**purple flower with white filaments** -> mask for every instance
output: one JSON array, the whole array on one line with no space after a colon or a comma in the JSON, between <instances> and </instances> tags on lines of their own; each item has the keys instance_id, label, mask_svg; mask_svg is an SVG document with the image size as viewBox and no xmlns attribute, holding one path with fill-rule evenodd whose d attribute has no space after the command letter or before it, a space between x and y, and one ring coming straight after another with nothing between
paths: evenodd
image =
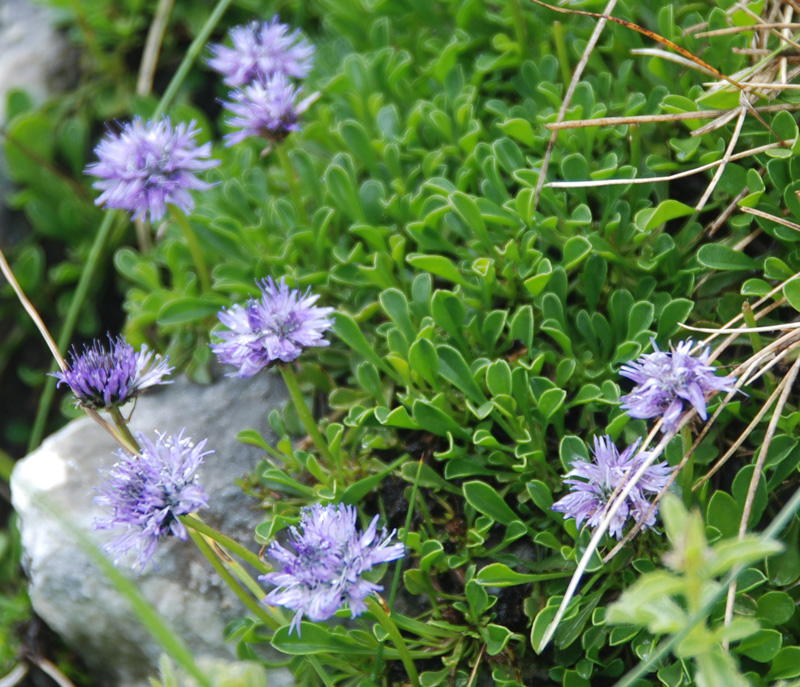
<instances>
[{"instance_id":1,"label":"purple flower with white filaments","mask_svg":"<svg viewBox=\"0 0 800 687\"><path fill-rule=\"evenodd\" d=\"M594 438L593 463L578 459L572 463L572 469L566 476L565 483L570 485L571 492L553 505L551 509L564 514L566 518L574 518L579 529L585 520L589 527L596 528L602 520L613 494L619 492L650 456L650 452L636 453L640 440L631 445L620 454L610 437L606 436ZM652 505L645 495L659 493L666 485L673 469L664 461L647 468L618 510L609 525L609 533L617 539L621 538L623 529L629 518L647 528L655 526L657 507L643 520Z\"/></svg>"},{"instance_id":2,"label":"purple flower with white filaments","mask_svg":"<svg viewBox=\"0 0 800 687\"><path fill-rule=\"evenodd\" d=\"M276 14L269 23L253 21L246 25L234 27L229 33L233 46L229 47L219 44L211 44L209 48L213 56L207 63L211 68L223 75L225 84L236 87L253 82L258 77L264 78L280 73L293 78L305 78L311 69L315 47L300 37L298 29L290 33L287 25L279 23L279 19Z\"/></svg>"},{"instance_id":3,"label":"purple flower with white filaments","mask_svg":"<svg viewBox=\"0 0 800 687\"><path fill-rule=\"evenodd\" d=\"M299 101L298 100L303 88L294 87L283 73L277 73L263 80L258 79L242 89L238 89L230 94L231 102L223 102L223 106L234 115L225 121L228 125L238 130L224 136L226 146L231 146L239 143L249 137L262 137L275 142L282 142L291 131L299 131L298 119L319 96L317 92Z\"/></svg>"},{"instance_id":4,"label":"purple flower with white filaments","mask_svg":"<svg viewBox=\"0 0 800 687\"><path fill-rule=\"evenodd\" d=\"M164 116L161 120L145 122L138 117L124 126L119 133L110 131L94 150L100 161L86 166L85 173L101 178L92 185L102 192L94 204L131 212L134 219L143 218L149 213L151 222L159 220L166 214L166 204L173 204L187 214L195 206L190 190L206 191L213 185L199 179L195 174L218 165L220 161L208 159L211 153L211 143L199 145L194 140L199 132L193 120L189 125L181 123L173 127L168 116Z\"/></svg>"},{"instance_id":5,"label":"purple flower with white filaments","mask_svg":"<svg viewBox=\"0 0 800 687\"><path fill-rule=\"evenodd\" d=\"M115 340L108 334L109 345L108 349L98 340L94 341L91 347L85 346L81 355L73 345L71 352L71 361L65 370L52 373L59 381L57 385L67 384L75 395L76 404L95 409L108 409L122 405L133 399L146 389L161 384L172 382L162 379L174 369L168 365L169 358L155 354L144 345L138 352L121 336Z\"/></svg>"},{"instance_id":6,"label":"purple flower with white filaments","mask_svg":"<svg viewBox=\"0 0 800 687\"><path fill-rule=\"evenodd\" d=\"M136 437L142 451L136 456L120 449L118 462L112 468L106 482L99 488L95 503L110 510L110 517L95 519L94 528L100 530L123 528L122 532L105 547L106 551L115 556L115 565L121 556L131 550L136 550L135 570L142 571L152 559L161 540L169 536L174 536L184 541L188 539L188 531L178 517L208 506L207 495L196 479L196 472L203 460L211 451L204 451L206 439L194 445L182 432L175 437L160 433L154 443L141 433Z\"/></svg>"},{"instance_id":7,"label":"purple flower with white filaments","mask_svg":"<svg viewBox=\"0 0 800 687\"><path fill-rule=\"evenodd\" d=\"M283 278L277 283L268 277L259 284L262 295L260 301L252 298L243 306L238 304L219 312L218 318L227 329L214 333L222 342L210 344L212 349L224 364L236 365L240 378L250 377L271 363L277 361L290 362L296 359L304 348L312 346L326 346L330 343L322 337L333 324L331 317L334 308L314 306L320 296L311 294L309 289L303 295L298 289L290 289Z\"/></svg>"},{"instance_id":8,"label":"purple flower with white filaments","mask_svg":"<svg viewBox=\"0 0 800 687\"><path fill-rule=\"evenodd\" d=\"M716 368L707 364L711 350L707 348L696 357L690 355L694 342L690 339L680 343L669 351L661 351L653 340L654 352L643 356L621 368L620 374L634 381L636 386L631 393L621 397L622 406L632 418L648 419L663 416L662 432L667 432L674 429L687 401L692 405L703 420L707 419L706 395L720 391L734 391L736 378L716 376Z\"/></svg>"},{"instance_id":9,"label":"purple flower with white filaments","mask_svg":"<svg viewBox=\"0 0 800 687\"><path fill-rule=\"evenodd\" d=\"M375 516L364 532L357 531L357 512L354 507L341 504L323 506L318 503L303 509L299 529L291 526L289 542L294 552L288 550L277 542L272 542L267 553L282 566L281 570L262 575L258 579L277 586L264 599L264 604L283 606L296 612L288 632L295 630L300 634L300 625L303 615L316 622L331 618L346 602L353 618L359 616L366 608L365 600L368 595L383 590L382 586L362 578L363 574L383 563L404 557L404 546L399 543L391 543L395 530L388 535L384 527L379 537L376 529L379 516Z\"/></svg>"}]
</instances>

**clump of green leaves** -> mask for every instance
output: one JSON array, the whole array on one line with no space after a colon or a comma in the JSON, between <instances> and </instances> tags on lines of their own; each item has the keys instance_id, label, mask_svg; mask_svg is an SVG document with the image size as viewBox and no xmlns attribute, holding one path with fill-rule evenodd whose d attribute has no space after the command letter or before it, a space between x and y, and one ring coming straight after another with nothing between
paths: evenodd
<instances>
[{"instance_id":1,"label":"clump of green leaves","mask_svg":"<svg viewBox=\"0 0 800 687\"><path fill-rule=\"evenodd\" d=\"M709 546L699 510L688 512L677 496L667 495L662 503L661 511L665 529L672 548L662 558L668 569L652 571L641 576L632 586L625 590L618 601L609 606L606 615L607 623L646 628L655 637L677 633L695 622L691 630L675 647L674 653L679 662L691 660L694 664L693 679L701 686L721 683L745 687L750 683L739 671L733 658L727 651L727 644L755 636L762 628L756 619L739 616L726 623L714 616L696 621L708 600L721 596L724 587L719 579L734 569L759 561L782 550L781 543L752 535L739 539L723 539ZM678 677L683 669L673 664L660 669L666 674L677 672ZM749 648L760 645L762 638L758 638Z\"/></svg>"},{"instance_id":2,"label":"clump of green leaves","mask_svg":"<svg viewBox=\"0 0 800 687\"><path fill-rule=\"evenodd\" d=\"M151 248L139 248L121 223L112 262L124 296L128 338L166 352L197 379L211 379L208 339L218 309L246 299L258 278L285 276L336 309L335 337L329 348L304 354L297 377L325 416L321 421L338 473L321 463L311 446L295 441L303 429L290 408L269 418L278 439L274 447L252 432L242 438L265 452L244 486L264 502L265 520L254 535L264 544L294 522L308 502L343 502L381 513L407 544L407 558L394 589L410 609L396 619L425 687L486 677L508 686L539 680L571 687L617 678L650 653L655 636L674 635L718 590L727 571L744 565L734 621L726 627L717 608L676 647L676 661L659 666L651 685L705 684L720 673L731 685L797 676L789 666L800 636L794 613L800 569L796 525L788 530L785 553L760 564L776 545L753 537L733 542L753 468L751 455L765 436L762 424L733 459L737 476L696 483L754 416L775 379L753 385L727 405L677 479L692 513L667 498L663 510L672 551L656 571L666 544L652 531L630 542L609 562L597 555L550 648L533 655L590 537L550 509L574 460L588 460L591 436L606 434L627 445L645 434L646 425L621 412L619 368L656 341L662 348L681 335L680 323L725 323L800 269L796 230L763 217L734 212L739 205L799 221L796 121L787 110L745 119L738 142L742 147L774 146L728 164L702 214L694 206L709 177L601 185L601 181L652 178L720 160L734 123L702 131L696 119L562 130L553 149L549 181L574 182L574 188L546 187L535 203L541 165L569 76L595 26L593 18L569 17L556 29L550 10L517 2L361 3L322 0L281 6L317 45L317 63L305 87L322 95L284 144L290 168L256 141L214 150L221 163L189 221L211 272L211 292L204 294L181 228L167 220ZM37 110L19 101L9 128L36 146L53 183L39 184L39 168L17 150L9 158L21 190L13 201L28 214L38 234L62 241L77 263L50 272L35 245L22 247L19 260L36 301L68 292L98 216L90 198L67 197L84 166L96 120L63 125L58 108ZM705 75L636 48L652 47L641 34L610 24L603 33L569 104L566 119L690 113L709 107L737 107L739 94L705 88ZM242 656L258 659L253 645L266 642L289 656L300 684L312 684L323 674L334 684L388 682L401 657L371 613L351 625L303 624L302 637L246 619L228 629ZM676 0L657 7L618 2L617 15L663 34L730 74L743 67L750 29L697 38L693 25L750 27L753 17L723 0L711 7ZM757 530L798 486L797 407L790 402L779 420L749 524ZM225 95L225 89L199 68L170 114L177 119L195 119L215 142L226 126L206 94ZM773 307L758 324L789 322L800 309L800 291L789 283L769 300ZM88 24L102 53L120 19L107 7ZM664 459L678 466L692 445L692 427L667 445ZM108 97L126 114L151 115L152 99ZM756 335L737 339L720 362L729 365L760 344ZM127 33L107 63L124 70ZM143 32L142 6L131 2L137 15L130 26ZM77 19L95 3L70 3ZM734 641L742 670L722 645ZM761 1L748 3L749 13L767 11ZM781 103L796 105L796 92L786 92ZM56 232L60 215L68 215L65 233ZM83 332L96 324L89 306ZM196 27L180 12L172 21ZM726 207L734 213L713 229Z\"/></svg>"}]
</instances>

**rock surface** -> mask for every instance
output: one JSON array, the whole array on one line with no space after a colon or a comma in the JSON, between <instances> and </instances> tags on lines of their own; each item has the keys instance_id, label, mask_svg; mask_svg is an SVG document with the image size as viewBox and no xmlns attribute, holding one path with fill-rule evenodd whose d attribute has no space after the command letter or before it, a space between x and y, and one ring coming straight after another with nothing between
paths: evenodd
<instances>
[{"instance_id":1,"label":"rock surface","mask_svg":"<svg viewBox=\"0 0 800 687\"><path fill-rule=\"evenodd\" d=\"M44 7L27 0L1 0L0 5L0 122L4 119L6 95L12 88L23 88L38 100L55 91L62 90L65 81L70 81L69 73L75 65L74 60L69 57L69 46L66 40L53 26L50 20L50 12Z\"/></svg>"},{"instance_id":2,"label":"rock surface","mask_svg":"<svg viewBox=\"0 0 800 687\"><path fill-rule=\"evenodd\" d=\"M115 461L116 443L88 417L70 423L17 465L11 480L13 504L19 516L26 567L30 578L30 595L35 611L80 654L97 678L97 684L144 687L148 676L156 674L161 648L136 620L126 599L110 584L68 532L72 525L88 533L100 545L112 537L114 532L93 532L90 525L103 512L93 502L95 488ZM239 430L257 429L268 442L272 439L267 419L269 411L286 403L287 394L278 375L264 374L245 380L224 377L209 386L200 386L181 378L138 399L130 428L153 436L155 430L175 433L183 429L196 441L208 438L207 448L216 452L206 457L198 476L209 497L210 509L200 512L205 521L254 549L253 528L264 518L256 500L245 496L233 481L253 469L262 452L235 440ZM196 656L232 657L234 647L222 643L223 628L229 620L248 614L191 542L169 539L162 542L151 567L135 581L144 595L189 645ZM293 682L286 669L270 674L271 687ZM131 570L123 559L117 568L126 573Z\"/></svg>"}]
</instances>

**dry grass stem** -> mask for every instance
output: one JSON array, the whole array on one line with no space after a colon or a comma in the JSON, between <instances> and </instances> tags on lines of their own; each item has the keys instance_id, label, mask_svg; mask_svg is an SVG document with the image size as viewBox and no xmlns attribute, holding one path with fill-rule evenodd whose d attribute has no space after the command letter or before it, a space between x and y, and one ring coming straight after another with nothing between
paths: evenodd
<instances>
[{"instance_id":1,"label":"dry grass stem","mask_svg":"<svg viewBox=\"0 0 800 687\"><path fill-rule=\"evenodd\" d=\"M754 208L742 207L739 209L744 213L749 214L767 219L775 223L795 230L800 231L800 224L795 223L788 220Z\"/></svg>"},{"instance_id":2,"label":"dry grass stem","mask_svg":"<svg viewBox=\"0 0 800 687\"><path fill-rule=\"evenodd\" d=\"M748 31L756 31L772 29L800 29L800 23L765 23L755 25L729 27L708 31L694 33L693 37L697 38L715 36L727 35L740 33Z\"/></svg>"},{"instance_id":3,"label":"dry grass stem","mask_svg":"<svg viewBox=\"0 0 800 687\"><path fill-rule=\"evenodd\" d=\"M739 207L739 202L750 193L749 186L745 186L730 202L719 216L705 228L704 232L709 238L714 236L719 229ZM760 176L764 171L763 166L759 171Z\"/></svg>"},{"instance_id":4,"label":"dry grass stem","mask_svg":"<svg viewBox=\"0 0 800 687\"><path fill-rule=\"evenodd\" d=\"M714 74L712 70L707 69L705 65L696 63L696 62L685 57L663 50L655 48L637 48L630 51L631 54L637 55L657 57L673 62L677 64L709 74Z\"/></svg>"},{"instance_id":5,"label":"dry grass stem","mask_svg":"<svg viewBox=\"0 0 800 687\"><path fill-rule=\"evenodd\" d=\"M686 112L667 114L641 115L610 117L565 121L545 124L545 128L552 130L583 128L599 126L636 125L647 123L653 123L692 120L714 119L732 112L736 114L738 107L731 110L706 110L694 112ZM760 113L772 113L782 111L793 111L800 110L800 104L780 104L754 107L753 110Z\"/></svg>"},{"instance_id":6,"label":"dry grass stem","mask_svg":"<svg viewBox=\"0 0 800 687\"><path fill-rule=\"evenodd\" d=\"M698 167L669 175L658 177L623 179L564 181L547 182L547 187L554 188L575 188L598 187L609 185L641 184L667 181L690 176L724 164L722 159ZM735 161L779 147L785 147L779 141L731 155L728 161ZM791 146L796 139L792 139L786 143Z\"/></svg>"},{"instance_id":7,"label":"dry grass stem","mask_svg":"<svg viewBox=\"0 0 800 687\"><path fill-rule=\"evenodd\" d=\"M573 574L561 603L553 620L549 625L537 649L541 651L551 640L565 614L590 561L598 547L608 528L611 521L624 503L630 493L647 470L661 455L669 442L696 414L696 410L692 409L682 416L673 430L664 434L659 442L642 463L639 468L626 483L616 498L609 501L605 515L593 533L592 537L586 549L582 555ZM662 424L660 419L655 424L635 455L642 454L658 432Z\"/></svg>"},{"instance_id":8,"label":"dry grass stem","mask_svg":"<svg viewBox=\"0 0 800 687\"><path fill-rule=\"evenodd\" d=\"M174 5L174 0L159 0L154 17L148 31L137 80L136 93L140 95L147 95L151 92L156 67L160 50L167 27L168 21Z\"/></svg>"},{"instance_id":9,"label":"dry grass stem","mask_svg":"<svg viewBox=\"0 0 800 687\"><path fill-rule=\"evenodd\" d=\"M49 331L39 315L38 312L28 299L15 277L5 257L4 252L0 248L0 270L3 274L11 286L23 307L41 334L57 363L62 371L67 368L65 361Z\"/></svg>"},{"instance_id":10,"label":"dry grass stem","mask_svg":"<svg viewBox=\"0 0 800 687\"><path fill-rule=\"evenodd\" d=\"M762 443L748 489L739 528L738 537L740 541L746 534L756 492L763 470L769 448L777 428L777 424L787 401L789 393L792 389L800 369L800 358L798 358L792 366L789 372L783 379L777 388L783 388L770 420L765 437ZM732 622L737 585L735 580L729 585L725 613L725 626Z\"/></svg>"},{"instance_id":11,"label":"dry grass stem","mask_svg":"<svg viewBox=\"0 0 800 687\"><path fill-rule=\"evenodd\" d=\"M747 112L746 108L741 106L734 130L720 164L705 191L695 207L697 211L702 210L720 179L732 155L739 138Z\"/></svg>"},{"instance_id":12,"label":"dry grass stem","mask_svg":"<svg viewBox=\"0 0 800 687\"><path fill-rule=\"evenodd\" d=\"M557 117L557 122L563 122L568 107L590 55L600 36L607 22L607 18L604 17L597 23L578 64L577 64ZM545 183L548 168L557 137L558 131L554 130L551 135L542 163L534 194L533 206L534 210L538 207L538 203ZM617 0L609 0L604 11L605 15L610 14L616 6Z\"/></svg>"}]
</instances>

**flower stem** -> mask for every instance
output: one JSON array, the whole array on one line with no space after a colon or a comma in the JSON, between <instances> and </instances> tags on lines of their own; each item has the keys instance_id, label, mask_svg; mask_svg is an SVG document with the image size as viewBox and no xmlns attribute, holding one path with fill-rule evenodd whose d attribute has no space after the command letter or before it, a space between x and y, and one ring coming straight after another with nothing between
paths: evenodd
<instances>
[{"instance_id":1,"label":"flower stem","mask_svg":"<svg viewBox=\"0 0 800 687\"><path fill-rule=\"evenodd\" d=\"M184 235L194 263L203 293L209 293L211 290L208 269L202 254L199 243L188 219L184 212L174 206L171 206L171 214L173 218L180 227Z\"/></svg>"},{"instance_id":2,"label":"flower stem","mask_svg":"<svg viewBox=\"0 0 800 687\"><path fill-rule=\"evenodd\" d=\"M160 118L168 108L201 50L205 47L209 37L212 32L232 1L233 0L219 0L217 4L187 50L183 60L176 71L162 97L152 116L153 120Z\"/></svg>"},{"instance_id":3,"label":"flower stem","mask_svg":"<svg viewBox=\"0 0 800 687\"><path fill-rule=\"evenodd\" d=\"M405 522L403 543L405 548L407 538L413 516L421 473L424 462L423 458L420 458L409 501L409 506ZM396 564L389 598L388 607L390 611L393 607L402 571L402 557ZM382 659L385 642L381 642L378 647L375 661L373 669L372 681L376 683Z\"/></svg>"},{"instance_id":4,"label":"flower stem","mask_svg":"<svg viewBox=\"0 0 800 687\"><path fill-rule=\"evenodd\" d=\"M269 572L271 568L264 563L256 554L226 535L209 526L196 514L180 516L180 521L189 528L196 531L213 540L251 565L262 573Z\"/></svg>"},{"instance_id":5,"label":"flower stem","mask_svg":"<svg viewBox=\"0 0 800 687\"><path fill-rule=\"evenodd\" d=\"M274 146L284 173L286 180L298 218L304 225L310 226L310 221L305 209L300 188L289 155L287 146L285 142Z\"/></svg>"},{"instance_id":6,"label":"flower stem","mask_svg":"<svg viewBox=\"0 0 800 687\"><path fill-rule=\"evenodd\" d=\"M336 467L340 480L342 479L342 468L339 462L333 456L325 440L319 430L318 425L307 406L304 399L291 363L288 363L279 367L293 403L305 428L315 445L330 467Z\"/></svg>"},{"instance_id":7,"label":"flower stem","mask_svg":"<svg viewBox=\"0 0 800 687\"><path fill-rule=\"evenodd\" d=\"M128 443L129 443L131 448L137 448L137 453L140 448L138 442L132 433L128 425L128 423L117 406L112 406L108 411L112 418L117 429Z\"/></svg>"},{"instance_id":8,"label":"flower stem","mask_svg":"<svg viewBox=\"0 0 800 687\"><path fill-rule=\"evenodd\" d=\"M513 21L516 41L518 44L521 57L526 58L528 51L528 44L527 25L525 20L525 16L523 12L521 0L508 0L509 8Z\"/></svg>"},{"instance_id":9,"label":"flower stem","mask_svg":"<svg viewBox=\"0 0 800 687\"><path fill-rule=\"evenodd\" d=\"M334 687L334 683L323 667L314 655L308 655L304 657L317 673L326 687Z\"/></svg>"},{"instance_id":10,"label":"flower stem","mask_svg":"<svg viewBox=\"0 0 800 687\"><path fill-rule=\"evenodd\" d=\"M270 616L265 607L248 594L236 580L219 557L205 539L203 535L189 528L189 535L201 552L224 581L248 609L266 625L274 630L281 625Z\"/></svg>"},{"instance_id":11,"label":"flower stem","mask_svg":"<svg viewBox=\"0 0 800 687\"><path fill-rule=\"evenodd\" d=\"M376 596L372 595L366 601L369 610L383 627L387 632L399 654L410 681L413 687L420 687L419 676L409 650L403 638L394 622L389 615L384 609Z\"/></svg>"}]
</instances>

